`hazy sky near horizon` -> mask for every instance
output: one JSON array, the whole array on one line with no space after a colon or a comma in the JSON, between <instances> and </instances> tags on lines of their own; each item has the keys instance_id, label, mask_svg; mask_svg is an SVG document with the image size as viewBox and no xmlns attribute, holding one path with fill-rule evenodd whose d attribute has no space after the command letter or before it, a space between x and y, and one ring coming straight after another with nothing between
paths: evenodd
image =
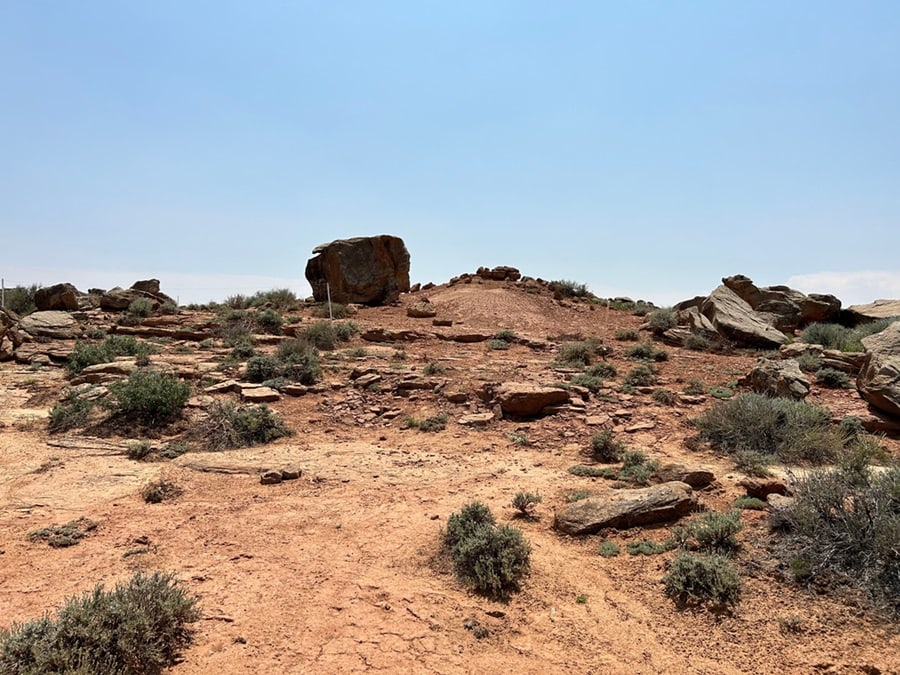
<instances>
[{"instance_id":1,"label":"hazy sky near horizon","mask_svg":"<svg viewBox=\"0 0 900 675\"><path fill-rule=\"evenodd\" d=\"M121 286L152 276L184 304L283 286L308 295L303 270L313 247L333 239L387 233L403 237L411 253L413 281L440 283L481 266L513 265L529 276L584 282L599 296L629 295L665 304L710 291L724 275L743 273L762 285L786 283L807 292L835 292L847 305L900 295L900 5L895 1L693 2L319 1L9 0L0 4L0 271L7 285L71 281L81 288Z\"/></svg>"}]
</instances>

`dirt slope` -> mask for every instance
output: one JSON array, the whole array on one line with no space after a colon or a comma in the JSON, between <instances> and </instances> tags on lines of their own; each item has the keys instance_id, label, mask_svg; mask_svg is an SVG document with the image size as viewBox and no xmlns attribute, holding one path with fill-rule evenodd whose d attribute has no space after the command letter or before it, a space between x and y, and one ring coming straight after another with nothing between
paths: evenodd
<instances>
[{"instance_id":1,"label":"dirt slope","mask_svg":"<svg viewBox=\"0 0 900 675\"><path fill-rule=\"evenodd\" d=\"M803 591L786 578L767 548L770 538L763 513L744 511L740 564L745 597L733 615L677 610L660 585L671 555L602 557L596 554L601 537L567 538L552 530L553 513L573 490L606 488L605 480L573 477L566 468L580 462L594 432L587 419L625 409L631 422L653 421L653 429L618 436L658 461L683 461L712 467L718 480L699 495L704 507L723 509L742 493L733 464L707 450L689 451L682 441L692 433L686 422L708 405L663 407L644 394L591 396L584 411L570 410L532 421L497 420L481 431L456 423L464 413L486 409L474 394L486 383L515 380L548 383L567 377L551 368L558 340L543 350L518 344L503 352L433 337L381 348L357 339L326 362L326 391L272 403L296 434L267 446L222 453L191 453L171 462L133 462L124 457L124 439L49 436L41 419L64 383L60 369L0 365L0 626L32 618L100 581L110 585L141 569L172 570L203 602L195 640L173 673L510 673L900 673L900 641L895 628L858 606ZM452 334L510 329L535 342L570 333L601 338L615 350L609 358L622 376L633 365L621 356L626 345L612 338L617 328L639 328L639 317L582 303L558 303L547 293L529 293L500 281L440 287L401 298L402 306L363 309L353 318L361 327ZM446 516L474 499L485 501L500 519L521 526L533 548L531 576L508 604L491 602L462 588L438 546ZM756 360L753 354L711 355L669 348L670 360L661 364L661 386L680 393L689 379L720 386L736 379ZM468 403L452 404L440 393L415 390L401 397L391 387L360 389L349 386L350 369L373 366L389 380L420 372L431 361L445 366L443 392L468 392ZM30 531L83 516L99 521L99 528L75 547L55 550L27 539ZM154 505L142 502L139 486L163 475L185 489L180 498ZM866 410L855 392L816 389L811 398L843 415ZM427 296L454 325L446 329L406 316L405 306ZM534 520L515 520L510 501L519 490L539 491L543 498ZM256 475L261 468L291 464L303 468L301 479L263 487ZM442 410L451 416L446 431L431 434L405 428L406 416L421 419ZM605 532L623 547L630 540L668 538L668 527ZM193 360L220 361L228 351L189 346ZM510 434L525 434L530 445L515 445ZM187 312L178 318L185 326L201 320ZM485 626L488 636L477 640L472 625ZM892 452L900 456L898 441L887 441ZM384 410L401 411L388 420Z\"/></svg>"}]
</instances>

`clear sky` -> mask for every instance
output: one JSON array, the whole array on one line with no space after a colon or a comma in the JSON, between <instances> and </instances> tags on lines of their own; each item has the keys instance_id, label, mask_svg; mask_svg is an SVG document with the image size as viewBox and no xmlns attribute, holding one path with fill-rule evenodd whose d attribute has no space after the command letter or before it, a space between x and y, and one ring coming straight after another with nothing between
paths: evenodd
<instances>
[{"instance_id":1,"label":"clear sky","mask_svg":"<svg viewBox=\"0 0 900 675\"><path fill-rule=\"evenodd\" d=\"M7 284L72 282L84 290L158 277L165 291L186 303L286 285L305 296L304 264L316 245L339 238L387 233L403 237L411 253L413 281L441 283L479 266L514 265L530 276L584 282L599 296L626 295L665 304L710 291L725 275L744 273L761 285L787 283L808 292L834 292L847 304L900 296L900 2L763 1L617 2L290 0L2 0L0 9L0 272Z\"/></svg>"}]
</instances>

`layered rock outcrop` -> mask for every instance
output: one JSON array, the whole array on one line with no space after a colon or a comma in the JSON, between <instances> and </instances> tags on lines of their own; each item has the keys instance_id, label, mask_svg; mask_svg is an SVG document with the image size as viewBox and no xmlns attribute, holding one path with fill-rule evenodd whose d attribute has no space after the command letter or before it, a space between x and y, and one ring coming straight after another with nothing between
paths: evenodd
<instances>
[{"instance_id":1,"label":"layered rock outcrop","mask_svg":"<svg viewBox=\"0 0 900 675\"><path fill-rule=\"evenodd\" d=\"M331 300L342 304L353 303L372 305L388 304L396 301L401 293L410 291L409 272L410 256L402 239L389 235L338 240L316 247L306 266L305 275L312 288L316 301L328 300L329 288Z\"/></svg>"}]
</instances>

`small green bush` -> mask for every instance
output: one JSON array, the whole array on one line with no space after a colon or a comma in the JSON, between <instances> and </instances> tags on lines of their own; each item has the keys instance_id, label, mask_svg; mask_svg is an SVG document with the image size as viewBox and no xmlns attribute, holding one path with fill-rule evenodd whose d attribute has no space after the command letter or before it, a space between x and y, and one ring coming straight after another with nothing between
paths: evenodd
<instances>
[{"instance_id":1,"label":"small green bush","mask_svg":"<svg viewBox=\"0 0 900 675\"><path fill-rule=\"evenodd\" d=\"M828 388L849 388L852 386L850 377L847 373L833 368L822 368L815 373L817 383Z\"/></svg>"},{"instance_id":2,"label":"small green bush","mask_svg":"<svg viewBox=\"0 0 900 675\"><path fill-rule=\"evenodd\" d=\"M822 360L820 356L812 352L803 352L797 359L801 371L808 373L814 373L822 368Z\"/></svg>"},{"instance_id":3,"label":"small green bush","mask_svg":"<svg viewBox=\"0 0 900 675\"><path fill-rule=\"evenodd\" d=\"M652 392L651 397L653 400L661 405L668 406L674 406L677 402L677 396L675 393L663 388L657 388Z\"/></svg>"},{"instance_id":4,"label":"small green bush","mask_svg":"<svg viewBox=\"0 0 900 675\"><path fill-rule=\"evenodd\" d=\"M207 419L198 425L194 433L207 449L216 451L265 444L292 433L282 420L265 404L239 407L229 402L215 404L209 411Z\"/></svg>"},{"instance_id":5,"label":"small green bush","mask_svg":"<svg viewBox=\"0 0 900 675\"><path fill-rule=\"evenodd\" d=\"M272 308L267 308L256 313L255 322L258 329L267 334L278 335L282 334L282 327L284 322L281 314Z\"/></svg>"},{"instance_id":6,"label":"small green bush","mask_svg":"<svg viewBox=\"0 0 900 675\"><path fill-rule=\"evenodd\" d=\"M299 302L294 292L286 288L282 288L265 291L258 291L251 297L245 299L245 308L249 306L258 307L268 305L277 310L284 312L293 309Z\"/></svg>"},{"instance_id":7,"label":"small green bush","mask_svg":"<svg viewBox=\"0 0 900 675\"><path fill-rule=\"evenodd\" d=\"M569 384L571 385L583 387L594 393L598 392L603 387L604 381L602 377L594 376L583 372L577 374L570 380Z\"/></svg>"},{"instance_id":8,"label":"small green bush","mask_svg":"<svg viewBox=\"0 0 900 675\"><path fill-rule=\"evenodd\" d=\"M535 506L543 501L539 493L533 492L520 491L515 494L511 504L517 509L522 516L530 516Z\"/></svg>"},{"instance_id":9,"label":"small green bush","mask_svg":"<svg viewBox=\"0 0 900 675\"><path fill-rule=\"evenodd\" d=\"M190 396L190 386L173 375L152 370L141 369L136 371L125 381L111 384L109 389L114 401L112 405L113 411L117 414L130 417L149 426L154 426L171 422L181 410Z\"/></svg>"},{"instance_id":10,"label":"small green bush","mask_svg":"<svg viewBox=\"0 0 900 675\"><path fill-rule=\"evenodd\" d=\"M569 503L574 503L591 497L593 493L589 490L582 490L573 491L566 495L566 501Z\"/></svg>"},{"instance_id":11,"label":"small green bush","mask_svg":"<svg viewBox=\"0 0 900 675\"><path fill-rule=\"evenodd\" d=\"M517 338L517 334L511 330L505 329L500 331L495 334L494 339L503 341L509 343L514 342Z\"/></svg>"},{"instance_id":12,"label":"small green bush","mask_svg":"<svg viewBox=\"0 0 900 675\"><path fill-rule=\"evenodd\" d=\"M148 343L136 340L133 336L108 335L102 343L82 342L77 342L73 351L69 357L68 368L72 374L78 374L88 366L93 365L112 362L117 356L133 356L139 360L146 360L153 352L153 347Z\"/></svg>"},{"instance_id":13,"label":"small green bush","mask_svg":"<svg viewBox=\"0 0 900 675\"><path fill-rule=\"evenodd\" d=\"M277 350L277 357L282 364L278 375L301 384L310 385L318 381L323 376L318 352L313 345L303 339L291 339L279 343Z\"/></svg>"},{"instance_id":14,"label":"small green bush","mask_svg":"<svg viewBox=\"0 0 900 675\"><path fill-rule=\"evenodd\" d=\"M434 432L443 431L446 427L449 418L446 413L440 413L436 415L428 417L418 422L417 427L421 432Z\"/></svg>"},{"instance_id":15,"label":"small green bush","mask_svg":"<svg viewBox=\"0 0 900 675\"><path fill-rule=\"evenodd\" d=\"M160 503L166 500L172 499L182 494L183 490L175 484L165 479L159 479L148 483L141 488L141 496L146 503Z\"/></svg>"},{"instance_id":16,"label":"small green bush","mask_svg":"<svg viewBox=\"0 0 900 675\"><path fill-rule=\"evenodd\" d=\"M671 308L661 308L651 311L647 316L647 322L650 329L653 333L658 335L678 325L677 313Z\"/></svg>"},{"instance_id":17,"label":"small green bush","mask_svg":"<svg viewBox=\"0 0 900 675\"><path fill-rule=\"evenodd\" d=\"M674 559L664 580L666 594L674 599L682 606L694 604L708 604L714 607L728 607L736 605L740 601L741 591L740 578L733 564L725 557L713 555L709 556L698 556L682 552Z\"/></svg>"},{"instance_id":18,"label":"small green bush","mask_svg":"<svg viewBox=\"0 0 900 675\"><path fill-rule=\"evenodd\" d=\"M684 343L685 348L694 351L713 351L720 347L720 345L701 334L692 332L685 338Z\"/></svg>"},{"instance_id":19,"label":"small green bush","mask_svg":"<svg viewBox=\"0 0 900 675\"><path fill-rule=\"evenodd\" d=\"M549 286L551 290L563 297L575 297L580 298L585 297L589 297L591 294L586 284L576 282L569 280L556 280L550 282Z\"/></svg>"},{"instance_id":20,"label":"small green bush","mask_svg":"<svg viewBox=\"0 0 900 675\"><path fill-rule=\"evenodd\" d=\"M43 541L53 548L63 548L75 545L89 533L95 529L99 523L83 517L61 525L53 525L29 533L29 541Z\"/></svg>"},{"instance_id":21,"label":"small green bush","mask_svg":"<svg viewBox=\"0 0 900 675\"><path fill-rule=\"evenodd\" d=\"M617 369L611 364L602 362L590 365L585 368L584 373L589 376L610 379L617 377Z\"/></svg>"},{"instance_id":22,"label":"small green bush","mask_svg":"<svg viewBox=\"0 0 900 675\"><path fill-rule=\"evenodd\" d=\"M690 395L704 395L707 391L706 387L701 381L697 380L690 380L684 389L684 393Z\"/></svg>"},{"instance_id":23,"label":"small green bush","mask_svg":"<svg viewBox=\"0 0 900 675\"><path fill-rule=\"evenodd\" d=\"M149 317L153 312L153 302L149 298L141 297L142 298L137 298L130 303L126 311L129 316L142 318Z\"/></svg>"},{"instance_id":24,"label":"small green bush","mask_svg":"<svg viewBox=\"0 0 900 675\"><path fill-rule=\"evenodd\" d=\"M668 358L668 353L663 349L659 349L650 343L640 343L627 349L625 352L626 357L632 360L658 361L666 361Z\"/></svg>"},{"instance_id":25,"label":"small green bush","mask_svg":"<svg viewBox=\"0 0 900 675\"><path fill-rule=\"evenodd\" d=\"M234 359L246 359L255 356L255 342L253 336L248 334L246 335L238 336L233 339L231 344L232 350L231 354Z\"/></svg>"},{"instance_id":26,"label":"small green bush","mask_svg":"<svg viewBox=\"0 0 900 675\"><path fill-rule=\"evenodd\" d=\"M631 329L622 329L615 332L615 339L621 341L628 341L635 342L639 340L640 338L638 331Z\"/></svg>"},{"instance_id":27,"label":"small green bush","mask_svg":"<svg viewBox=\"0 0 900 675\"><path fill-rule=\"evenodd\" d=\"M279 359L272 356L255 356L248 359L246 366L245 378L251 382L260 383L274 378L281 374L282 368Z\"/></svg>"},{"instance_id":28,"label":"small green bush","mask_svg":"<svg viewBox=\"0 0 900 675\"><path fill-rule=\"evenodd\" d=\"M150 454L152 449L149 441L144 439L134 442L128 444L126 451L126 455L130 460L140 461L146 459Z\"/></svg>"},{"instance_id":29,"label":"small green bush","mask_svg":"<svg viewBox=\"0 0 900 675\"><path fill-rule=\"evenodd\" d=\"M648 485L650 479L658 468L658 463L650 459L643 453L639 451L626 451L622 457L623 465L618 474L619 480L627 481L639 485Z\"/></svg>"},{"instance_id":30,"label":"small green bush","mask_svg":"<svg viewBox=\"0 0 900 675\"><path fill-rule=\"evenodd\" d=\"M576 342L567 342L562 344L559 349L559 354L555 363L565 367L575 367L579 368L590 365L596 352L597 344L591 341L580 341Z\"/></svg>"},{"instance_id":31,"label":"small green bush","mask_svg":"<svg viewBox=\"0 0 900 675\"><path fill-rule=\"evenodd\" d=\"M635 387L642 386L651 386L655 384L657 379L656 375L652 367L646 364L642 364L636 366L626 374L623 383L627 386Z\"/></svg>"},{"instance_id":32,"label":"small green bush","mask_svg":"<svg viewBox=\"0 0 900 675\"><path fill-rule=\"evenodd\" d=\"M601 542L598 548L598 554L602 557L606 558L618 556L620 552L620 546L615 542L606 539L605 541Z\"/></svg>"},{"instance_id":33,"label":"small green bush","mask_svg":"<svg viewBox=\"0 0 900 675\"><path fill-rule=\"evenodd\" d=\"M736 499L733 504L734 509L747 510L757 510L762 511L766 510L768 506L766 502L758 498L745 495Z\"/></svg>"},{"instance_id":34,"label":"small green bush","mask_svg":"<svg viewBox=\"0 0 900 675\"><path fill-rule=\"evenodd\" d=\"M826 349L832 349L841 350L843 345L847 342L850 334L850 329L839 324L831 323L817 323L811 324L805 328L800 339L805 343L822 345Z\"/></svg>"},{"instance_id":35,"label":"small green bush","mask_svg":"<svg viewBox=\"0 0 900 675\"><path fill-rule=\"evenodd\" d=\"M34 301L36 292L42 287L39 283L26 286L18 285L5 291L5 308L10 310L18 315L22 317L36 311L36 306Z\"/></svg>"},{"instance_id":36,"label":"small green bush","mask_svg":"<svg viewBox=\"0 0 900 675\"><path fill-rule=\"evenodd\" d=\"M739 509L725 514L713 511L699 515L686 526L687 533L695 539L700 549L705 552L726 555L730 554L739 546L735 536L742 528Z\"/></svg>"},{"instance_id":37,"label":"small green bush","mask_svg":"<svg viewBox=\"0 0 900 675\"><path fill-rule=\"evenodd\" d=\"M640 540L642 541L629 542L626 547L628 554L633 556L640 555L648 556L661 554L670 550L670 546L666 544L662 544L647 540Z\"/></svg>"},{"instance_id":38,"label":"small green bush","mask_svg":"<svg viewBox=\"0 0 900 675\"><path fill-rule=\"evenodd\" d=\"M53 433L69 430L86 424L90 413L94 407L94 402L81 397L75 390L69 390L62 401L54 405L49 414L48 430Z\"/></svg>"},{"instance_id":39,"label":"small green bush","mask_svg":"<svg viewBox=\"0 0 900 675\"><path fill-rule=\"evenodd\" d=\"M329 314L329 308L327 303L324 303L314 308L313 315L318 318L326 318L343 319L353 315L356 312L350 307L340 303L332 303L331 310L331 314Z\"/></svg>"},{"instance_id":40,"label":"small green bush","mask_svg":"<svg viewBox=\"0 0 900 675\"><path fill-rule=\"evenodd\" d=\"M423 374L427 376L434 376L443 374L446 372L446 368L442 364L435 362L429 362L423 369Z\"/></svg>"},{"instance_id":41,"label":"small green bush","mask_svg":"<svg viewBox=\"0 0 900 675\"><path fill-rule=\"evenodd\" d=\"M735 394L733 388L726 386L711 386L708 391L709 395L714 398L724 400L732 398Z\"/></svg>"},{"instance_id":42,"label":"small green bush","mask_svg":"<svg viewBox=\"0 0 900 675\"><path fill-rule=\"evenodd\" d=\"M510 343L506 341L498 339L491 339L487 344L487 350L506 350L510 348Z\"/></svg>"},{"instance_id":43,"label":"small green bush","mask_svg":"<svg viewBox=\"0 0 900 675\"><path fill-rule=\"evenodd\" d=\"M99 585L91 592L67 599L55 618L46 616L0 631L0 672L21 675L41 675L46 673L156 675L176 663L179 653L191 640L189 625L200 618L196 597L189 597L178 585L172 574L153 573L149 575L139 572L128 583L117 585L113 591L106 591Z\"/></svg>"},{"instance_id":44,"label":"small green bush","mask_svg":"<svg viewBox=\"0 0 900 675\"><path fill-rule=\"evenodd\" d=\"M617 477L617 472L607 467L598 467L582 465L575 465L568 468L567 472L580 477L596 477L613 479Z\"/></svg>"},{"instance_id":45,"label":"small green bush","mask_svg":"<svg viewBox=\"0 0 900 675\"><path fill-rule=\"evenodd\" d=\"M608 430L605 430L593 435L591 441L591 454L593 458L599 461L610 463L619 461L625 451L625 446L621 441L615 440L612 431Z\"/></svg>"},{"instance_id":46,"label":"small green bush","mask_svg":"<svg viewBox=\"0 0 900 675\"><path fill-rule=\"evenodd\" d=\"M505 525L496 526L494 518L487 507L477 502L473 502L463 508L461 512L450 516L443 541L452 555L458 577L480 593L490 598L505 599L519 589L521 579L529 572L531 548L519 529Z\"/></svg>"}]
</instances>

